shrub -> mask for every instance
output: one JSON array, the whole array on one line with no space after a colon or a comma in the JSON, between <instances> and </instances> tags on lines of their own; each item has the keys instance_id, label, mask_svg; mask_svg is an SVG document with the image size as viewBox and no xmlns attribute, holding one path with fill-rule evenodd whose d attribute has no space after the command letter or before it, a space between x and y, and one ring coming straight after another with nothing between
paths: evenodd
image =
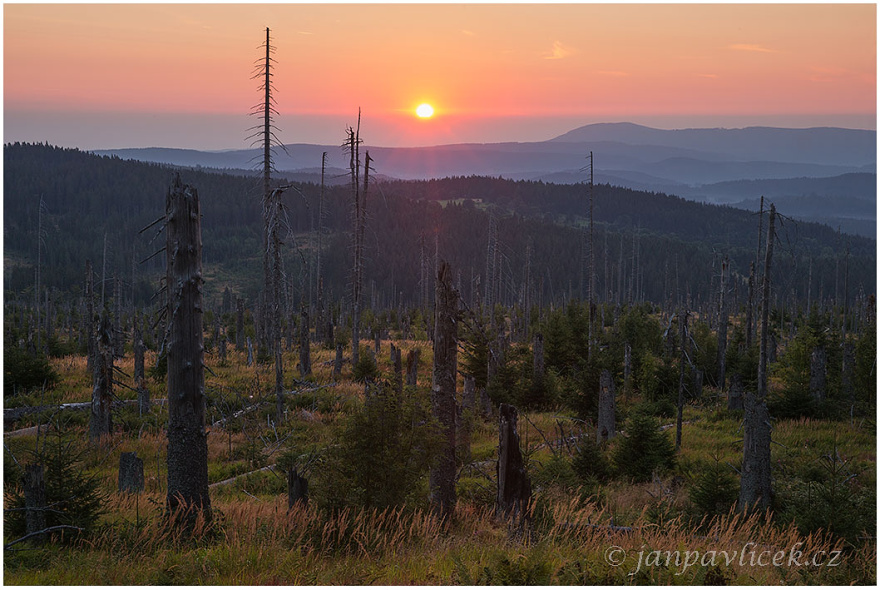
<instances>
[{"instance_id":1,"label":"shrub","mask_svg":"<svg viewBox=\"0 0 880 590\"><path fill-rule=\"evenodd\" d=\"M637 411L627 423L626 430L627 435L622 438L614 453L614 463L619 473L635 481L640 482L650 481L654 471L660 469L671 469L675 463L675 450L672 442L659 428L658 422L653 417Z\"/></svg>"},{"instance_id":2,"label":"shrub","mask_svg":"<svg viewBox=\"0 0 880 590\"><path fill-rule=\"evenodd\" d=\"M42 387L51 388L59 381L59 376L50 365L46 356L29 353L17 347L5 346L3 362L4 368L4 396L13 395L18 392L24 393L30 390Z\"/></svg>"},{"instance_id":3,"label":"shrub","mask_svg":"<svg viewBox=\"0 0 880 590\"><path fill-rule=\"evenodd\" d=\"M592 437L587 436L583 438L578 442L578 446L572 462L572 466L576 474L584 483L591 484L595 482L603 482L609 480L611 473L611 467L609 462L602 450Z\"/></svg>"},{"instance_id":4,"label":"shrub","mask_svg":"<svg viewBox=\"0 0 880 590\"><path fill-rule=\"evenodd\" d=\"M726 515L737 501L739 494L739 484L732 473L732 469L727 465L716 462L702 468L699 475L689 493L690 500L696 510L700 515L708 517Z\"/></svg>"},{"instance_id":5,"label":"shrub","mask_svg":"<svg viewBox=\"0 0 880 590\"><path fill-rule=\"evenodd\" d=\"M352 376L355 381L363 383L368 381L373 382L379 377L379 372L376 360L370 350L365 347L361 347L360 350L358 362L353 368Z\"/></svg>"}]
</instances>

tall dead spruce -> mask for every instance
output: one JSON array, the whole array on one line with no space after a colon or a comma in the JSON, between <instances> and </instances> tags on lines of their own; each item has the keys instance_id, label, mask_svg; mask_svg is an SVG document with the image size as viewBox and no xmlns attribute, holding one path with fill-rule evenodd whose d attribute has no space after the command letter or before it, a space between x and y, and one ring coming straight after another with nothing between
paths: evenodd
<instances>
[{"instance_id":1,"label":"tall dead spruce","mask_svg":"<svg viewBox=\"0 0 880 590\"><path fill-rule=\"evenodd\" d=\"M766 402L767 384L770 277L773 251L776 211L775 206L771 204L769 212L769 218L762 286L760 346L759 353L757 394L746 392L744 398L744 445L739 508L744 511L756 509L766 510L770 505L772 491L771 486L771 426Z\"/></svg>"},{"instance_id":2,"label":"tall dead spruce","mask_svg":"<svg viewBox=\"0 0 880 590\"><path fill-rule=\"evenodd\" d=\"M359 135L361 115L359 110L357 128L348 128L347 138L344 146L350 156L351 193L352 197L353 237L353 252L354 256L352 276L352 367L359 363L360 321L361 302L363 285L364 247L364 235L366 219L366 207L371 159L367 151L365 160L363 175L363 191L360 184L361 164L359 150L361 140Z\"/></svg>"},{"instance_id":3,"label":"tall dead spruce","mask_svg":"<svg viewBox=\"0 0 880 590\"><path fill-rule=\"evenodd\" d=\"M200 510L210 519L210 501L208 492L207 435L205 428L205 405L203 355L201 240L199 199L197 191L192 187L181 183L179 175L176 175L166 197L167 315L167 389L169 420L167 433L168 443L167 459L168 475L167 502L169 509L188 508L190 517Z\"/></svg>"},{"instance_id":4,"label":"tall dead spruce","mask_svg":"<svg viewBox=\"0 0 880 590\"><path fill-rule=\"evenodd\" d=\"M444 448L437 466L432 469L430 475L430 484L433 504L444 519L451 518L456 503L455 482L456 415L457 337L457 319L459 294L451 282L451 272L449 264L445 261L439 261L436 288L433 377L432 379L432 410L441 425L445 441Z\"/></svg>"}]
</instances>

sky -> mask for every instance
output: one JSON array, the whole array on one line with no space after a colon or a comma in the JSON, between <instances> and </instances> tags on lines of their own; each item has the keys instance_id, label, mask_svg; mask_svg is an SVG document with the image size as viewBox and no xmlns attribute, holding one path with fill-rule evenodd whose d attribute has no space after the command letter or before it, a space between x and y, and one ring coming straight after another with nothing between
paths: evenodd
<instances>
[{"instance_id":1,"label":"sky","mask_svg":"<svg viewBox=\"0 0 880 590\"><path fill-rule=\"evenodd\" d=\"M268 26L272 36L278 136L284 143L342 144L347 126L356 124L359 108L362 113L361 136L369 146L410 146L473 142L542 141L589 123L628 121L660 128L769 126L788 127L832 126L874 129L876 125L876 6L872 4L253 4L6 4L3 13L4 141L45 141L57 145L90 149L158 146L215 150L248 148L249 128L260 122L246 114L262 99L253 73ZM435 115L422 120L414 113L420 103L432 104Z\"/></svg>"}]
</instances>

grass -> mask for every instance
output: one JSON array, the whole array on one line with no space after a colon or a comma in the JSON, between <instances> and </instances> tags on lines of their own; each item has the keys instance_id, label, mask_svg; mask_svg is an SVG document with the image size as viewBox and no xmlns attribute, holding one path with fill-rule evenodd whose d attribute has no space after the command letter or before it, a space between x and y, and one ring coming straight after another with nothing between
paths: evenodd
<instances>
[{"instance_id":1,"label":"grass","mask_svg":"<svg viewBox=\"0 0 880 590\"><path fill-rule=\"evenodd\" d=\"M130 408L116 413L117 431L94 447L87 444L87 419L72 418L64 428L77 445L88 450L84 469L99 479L107 510L97 531L71 545L19 546L20 551L5 551L4 582L11 585L274 584L385 584L751 584L870 584L876 580L876 546L873 537L854 544L820 533L804 534L791 522L732 513L701 525L688 500L688 488L703 467L715 461L737 467L742 459L740 420L719 407L708 390L704 405L688 405L677 467L639 485L617 479L604 484L579 481L568 464L570 447L557 443L562 434L592 436L590 429L560 410L522 414L518 427L533 483L534 496L531 533L512 537L507 523L494 515L496 423L476 420L471 447L472 465L460 473L455 519L444 524L422 505L380 510L356 509L322 510L315 501L288 511L284 474L274 471L255 472L210 490L216 526L190 538L182 537L163 515L166 486L164 408L157 405L145 418ZM226 365L207 357L208 420L216 423L236 408L267 402L242 418L211 426L208 441L209 479L213 483L272 464L286 452L300 457L334 444L339 419L362 401L363 387L350 381L350 363L339 380L331 375L334 352L314 347L312 385L287 397L285 423L274 426L273 366L245 366L243 354L230 346ZM787 420L774 423L772 455L775 479L794 479L835 449L864 486L876 489L876 439L872 424L813 420ZM92 393L81 356L52 360L62 382L45 397L55 403L87 401ZM753 563L752 553L790 551L793 546L804 555L841 551L839 567L784 565L772 568ZM145 462L145 491L138 495L117 493L117 468L121 452L136 452ZM6 437L5 461L26 462L36 436ZM404 350L420 345L419 385L430 386L431 346L427 342L401 342ZM717 555L716 564L675 565L686 551ZM387 340L377 360L382 374L391 373ZM744 551L747 558L725 563L720 552ZM164 397L164 383L149 382L153 399ZM623 563L609 563L609 550L618 551ZM287 352L284 365L295 367L294 352ZM131 375L129 355L118 364ZM121 389L119 397L130 398L135 394ZM674 438L674 426L664 433Z\"/></svg>"}]
</instances>

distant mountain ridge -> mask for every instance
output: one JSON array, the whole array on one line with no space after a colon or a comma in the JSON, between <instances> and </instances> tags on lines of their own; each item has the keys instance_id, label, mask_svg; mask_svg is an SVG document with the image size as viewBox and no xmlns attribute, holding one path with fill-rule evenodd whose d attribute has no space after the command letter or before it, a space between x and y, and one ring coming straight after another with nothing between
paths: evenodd
<instances>
[{"instance_id":1,"label":"distant mountain ridge","mask_svg":"<svg viewBox=\"0 0 880 590\"><path fill-rule=\"evenodd\" d=\"M473 175L569 184L587 181L587 156L594 153L594 180L634 189L673 194L690 199L732 204L759 197L760 182L775 182L774 190L779 196L796 197L807 194L829 199L827 223L836 226L840 218L865 220L863 206L838 211L831 201L840 195L836 186L849 181L836 180L851 174L870 175L860 185L859 193L846 195L876 203L876 131L821 127L804 129L749 127L741 129L692 129L662 130L629 123L601 123L584 126L543 142L478 144L459 144L406 148L368 146L376 174L389 178L418 180ZM262 154L258 149L207 151L155 148L99 150L97 154L180 166L240 170L254 169ZM349 159L338 145L290 144L276 151L275 167L291 179L317 181L323 152L327 152L328 182L342 182ZM815 184L815 191L802 188L813 179L828 179ZM789 199L794 208L790 213L797 216L797 199ZM860 224L859 234L872 226ZM810 220L825 220L811 215ZM809 208L815 213L815 201Z\"/></svg>"}]
</instances>

